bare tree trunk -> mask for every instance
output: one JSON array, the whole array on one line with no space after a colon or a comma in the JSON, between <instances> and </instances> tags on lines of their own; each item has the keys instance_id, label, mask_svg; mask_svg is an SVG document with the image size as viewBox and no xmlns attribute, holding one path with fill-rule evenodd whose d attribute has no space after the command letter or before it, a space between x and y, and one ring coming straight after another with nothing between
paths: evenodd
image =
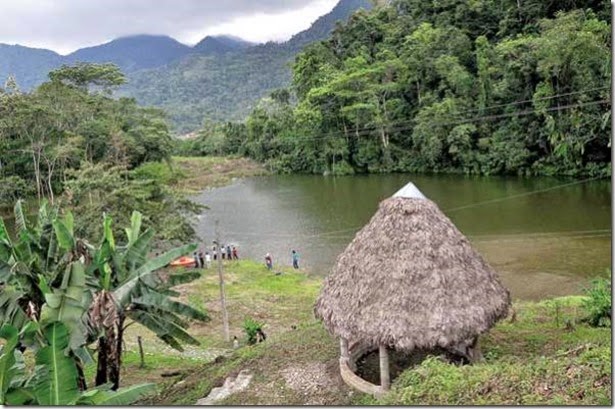
<instances>
[{"instance_id":1,"label":"bare tree trunk","mask_svg":"<svg viewBox=\"0 0 615 409\"><path fill-rule=\"evenodd\" d=\"M41 184L40 168L37 160L36 153L36 152L33 145L32 148L32 157L36 183L37 189L37 198L40 203L42 193Z\"/></svg>"}]
</instances>

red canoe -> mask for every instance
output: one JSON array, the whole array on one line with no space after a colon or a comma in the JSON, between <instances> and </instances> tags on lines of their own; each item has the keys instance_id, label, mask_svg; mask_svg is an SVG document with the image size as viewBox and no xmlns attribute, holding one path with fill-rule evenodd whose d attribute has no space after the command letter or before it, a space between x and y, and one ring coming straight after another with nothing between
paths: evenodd
<instances>
[{"instance_id":1,"label":"red canoe","mask_svg":"<svg viewBox=\"0 0 615 409\"><path fill-rule=\"evenodd\" d=\"M183 256L175 260L170 263L170 266L175 267L194 267L195 265L195 259L192 257L189 257Z\"/></svg>"}]
</instances>

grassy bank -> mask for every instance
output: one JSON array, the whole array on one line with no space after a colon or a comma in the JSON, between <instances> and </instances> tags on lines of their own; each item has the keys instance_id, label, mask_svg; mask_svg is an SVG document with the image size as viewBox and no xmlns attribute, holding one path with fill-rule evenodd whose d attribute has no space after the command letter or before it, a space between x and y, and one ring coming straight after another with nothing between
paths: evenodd
<instances>
[{"instance_id":1,"label":"grassy bank","mask_svg":"<svg viewBox=\"0 0 615 409\"><path fill-rule=\"evenodd\" d=\"M195 194L205 189L224 186L237 178L264 175L268 173L261 165L247 158L223 157L177 157L172 158L170 168L166 163L156 162L149 162L142 165L135 171L141 175L153 178L183 193Z\"/></svg>"},{"instance_id":2,"label":"grassy bank","mask_svg":"<svg viewBox=\"0 0 615 409\"><path fill-rule=\"evenodd\" d=\"M407 369L394 381L392 391L380 401L349 389L341 380L338 369L338 344L312 316L312 306L320 285L319 280L308 278L303 273L286 270L279 277L271 273L258 263L243 261L225 263L231 332L242 340L242 347L234 351L223 341L218 300L219 294L217 276L213 270L205 272L202 278L180 289L183 298L197 307L201 301L212 317L212 322L191 327L191 332L204 342L201 349L218 348L225 353L215 361L162 355L158 346L154 348L149 380L159 382L159 394L142 402L149 404L192 404L244 368L250 370L255 376L246 390L226 398L221 404L322 404L333 405L366 404L416 405L529 404L611 404L611 328L593 328L581 322L583 316L582 297L574 296L534 303L516 301L513 314L480 339L486 361L472 366L457 366L443 362L436 358L429 358L416 367ZM263 321L269 337L265 343L247 346L241 329L243 320L248 317ZM158 377L161 372L179 369L180 373L172 379ZM127 373L138 365L132 354Z\"/></svg>"}]
</instances>

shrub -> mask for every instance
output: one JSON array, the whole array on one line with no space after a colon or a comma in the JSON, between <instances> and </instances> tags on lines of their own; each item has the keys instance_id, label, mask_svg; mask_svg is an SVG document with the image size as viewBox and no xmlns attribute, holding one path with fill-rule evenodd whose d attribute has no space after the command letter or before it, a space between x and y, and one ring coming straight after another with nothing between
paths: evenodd
<instances>
[{"instance_id":1,"label":"shrub","mask_svg":"<svg viewBox=\"0 0 615 409\"><path fill-rule=\"evenodd\" d=\"M588 297L584 302L583 305L588 315L585 319L591 326L611 326L611 270L607 269L607 277L602 277L592 280L591 287L584 290Z\"/></svg>"},{"instance_id":2,"label":"shrub","mask_svg":"<svg viewBox=\"0 0 615 409\"><path fill-rule=\"evenodd\" d=\"M0 177L0 203L12 203L19 199L23 199L32 195L35 193L34 189L31 183L26 182L25 180L18 176L7 176L5 177Z\"/></svg>"},{"instance_id":3,"label":"shrub","mask_svg":"<svg viewBox=\"0 0 615 409\"><path fill-rule=\"evenodd\" d=\"M168 163L158 162L146 162L135 168L132 172L136 179L146 180L147 179L151 179L163 184L167 185L175 183L182 177L184 176L181 170L172 168Z\"/></svg>"},{"instance_id":4,"label":"shrub","mask_svg":"<svg viewBox=\"0 0 615 409\"><path fill-rule=\"evenodd\" d=\"M246 318L243 324L243 328L246 333L248 340L248 344L251 345L255 344L257 339L257 334L260 329L261 331L264 324L256 321L251 318Z\"/></svg>"}]
</instances>

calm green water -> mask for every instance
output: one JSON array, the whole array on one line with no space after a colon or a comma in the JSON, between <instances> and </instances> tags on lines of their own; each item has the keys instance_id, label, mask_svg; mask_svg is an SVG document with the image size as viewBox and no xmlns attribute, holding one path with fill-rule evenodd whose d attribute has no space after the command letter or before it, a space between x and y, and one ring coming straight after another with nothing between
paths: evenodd
<instances>
[{"instance_id":1,"label":"calm green water","mask_svg":"<svg viewBox=\"0 0 615 409\"><path fill-rule=\"evenodd\" d=\"M533 178L469 177L454 175L423 176L394 174L384 175L333 177L298 175L249 178L226 187L203 192L194 199L210 207L197 221L197 230L205 245L209 246L214 236L214 220L219 219L222 242L238 245L240 257L262 259L268 251L272 254L275 264L291 265L290 251L295 248L301 255L300 265L312 274L326 275L338 255L352 239L355 232L369 221L380 201L390 196L409 181L414 182L425 195L437 203L499 273L514 298L539 299L553 296L580 293L591 277L611 265L611 181L595 181L580 183L574 180L551 178Z\"/></svg>"}]
</instances>

